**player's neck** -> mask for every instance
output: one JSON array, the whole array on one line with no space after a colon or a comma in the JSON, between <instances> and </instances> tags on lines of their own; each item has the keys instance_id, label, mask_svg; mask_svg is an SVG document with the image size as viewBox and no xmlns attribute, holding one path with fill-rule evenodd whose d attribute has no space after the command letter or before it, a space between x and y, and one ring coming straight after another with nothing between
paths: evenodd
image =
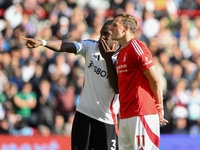
<instances>
[{"instance_id":1,"label":"player's neck","mask_svg":"<svg viewBox=\"0 0 200 150\"><path fill-rule=\"evenodd\" d=\"M128 45L129 45L129 44L134 37L134 35L132 34L125 34L123 38L119 40L119 44L124 48Z\"/></svg>"}]
</instances>

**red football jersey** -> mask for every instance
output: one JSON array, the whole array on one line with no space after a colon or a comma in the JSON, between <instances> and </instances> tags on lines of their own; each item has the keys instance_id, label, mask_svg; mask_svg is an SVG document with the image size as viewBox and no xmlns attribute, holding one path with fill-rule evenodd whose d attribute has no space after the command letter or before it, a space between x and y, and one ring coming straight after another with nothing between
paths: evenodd
<instances>
[{"instance_id":1,"label":"red football jersey","mask_svg":"<svg viewBox=\"0 0 200 150\"><path fill-rule=\"evenodd\" d=\"M142 115L157 114L158 112L155 105L155 101L153 93L150 88L149 82L148 80L143 73L145 70L154 65L152 60L152 56L150 52L146 46L141 42L135 39L132 39L129 45L122 49L121 50L118 55L117 60L117 66L118 80L119 90L120 112L120 117L121 119Z\"/></svg>"}]
</instances>

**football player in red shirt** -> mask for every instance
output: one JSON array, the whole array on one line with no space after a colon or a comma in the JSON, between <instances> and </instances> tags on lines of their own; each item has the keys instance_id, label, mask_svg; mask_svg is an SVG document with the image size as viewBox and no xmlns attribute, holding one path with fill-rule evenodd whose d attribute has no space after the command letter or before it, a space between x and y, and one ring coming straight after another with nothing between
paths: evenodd
<instances>
[{"instance_id":1,"label":"football player in red shirt","mask_svg":"<svg viewBox=\"0 0 200 150\"><path fill-rule=\"evenodd\" d=\"M134 34L137 26L137 21L132 15L128 14L120 14L115 17L110 29L112 33L111 38L119 42L119 44L123 47L120 51L117 57L117 71L119 91L120 111L119 138L119 148L122 150L136 150L150 149L157 150L159 149L160 133L160 124L165 126L168 121L163 118L164 114L163 107L163 96L162 89L159 77L152 60L152 56L150 52L146 46L141 42L134 38ZM107 45L103 37L102 37L99 43L102 56L105 56L104 59L109 59L109 57L106 57L106 53L113 52Z\"/></svg>"}]
</instances>

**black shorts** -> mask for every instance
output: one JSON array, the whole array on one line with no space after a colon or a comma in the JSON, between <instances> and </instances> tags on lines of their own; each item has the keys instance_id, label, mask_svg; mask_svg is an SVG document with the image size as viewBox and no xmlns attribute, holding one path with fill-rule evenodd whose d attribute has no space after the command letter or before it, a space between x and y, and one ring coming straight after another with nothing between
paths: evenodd
<instances>
[{"instance_id":1,"label":"black shorts","mask_svg":"<svg viewBox=\"0 0 200 150\"><path fill-rule=\"evenodd\" d=\"M72 150L118 150L118 139L117 135L115 131L115 125L112 125L101 122L91 118L79 112L76 112L72 128L72 138L71 136L72 142Z\"/></svg>"}]
</instances>

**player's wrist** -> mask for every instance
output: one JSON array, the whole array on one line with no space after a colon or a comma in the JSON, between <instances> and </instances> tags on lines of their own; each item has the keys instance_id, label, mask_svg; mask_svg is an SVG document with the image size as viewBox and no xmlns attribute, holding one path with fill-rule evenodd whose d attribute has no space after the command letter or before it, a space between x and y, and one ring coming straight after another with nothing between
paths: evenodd
<instances>
[{"instance_id":1,"label":"player's wrist","mask_svg":"<svg viewBox=\"0 0 200 150\"><path fill-rule=\"evenodd\" d=\"M158 109L157 108L158 112L162 112L164 107L163 105L163 107Z\"/></svg>"},{"instance_id":2,"label":"player's wrist","mask_svg":"<svg viewBox=\"0 0 200 150\"><path fill-rule=\"evenodd\" d=\"M159 112L163 111L164 107L163 104L156 104L156 108L158 112Z\"/></svg>"},{"instance_id":3,"label":"player's wrist","mask_svg":"<svg viewBox=\"0 0 200 150\"><path fill-rule=\"evenodd\" d=\"M42 44L42 46L46 46L47 42L46 40L41 40L42 42L41 46Z\"/></svg>"}]
</instances>

